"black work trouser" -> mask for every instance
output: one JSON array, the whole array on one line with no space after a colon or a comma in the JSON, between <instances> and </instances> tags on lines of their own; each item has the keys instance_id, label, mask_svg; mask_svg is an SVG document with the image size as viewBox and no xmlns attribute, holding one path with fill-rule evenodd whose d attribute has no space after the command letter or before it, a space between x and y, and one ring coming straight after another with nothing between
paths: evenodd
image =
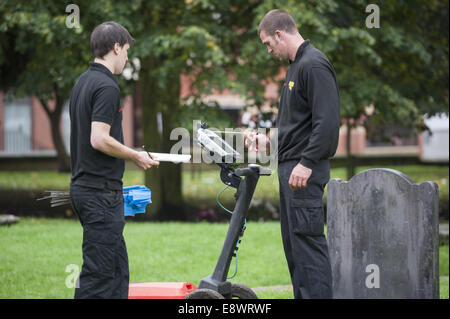
<instances>
[{"instance_id":1,"label":"black work trouser","mask_svg":"<svg viewBox=\"0 0 450 319\"><path fill-rule=\"evenodd\" d=\"M282 238L285 254L290 273L295 298L332 298L332 276L327 243L324 233L324 221L323 198L324 189L329 179L330 169L328 160L320 161L312 170L312 174L307 183L307 187L293 190L289 186L289 178L293 169L299 162L295 160L278 163L278 168L280 191L280 219Z\"/></svg>"},{"instance_id":2,"label":"black work trouser","mask_svg":"<svg viewBox=\"0 0 450 319\"><path fill-rule=\"evenodd\" d=\"M122 191L103 189L104 190L75 185L71 185L70 194L73 209L77 215L83 228L83 241L82 245L83 263L75 291L75 299L88 298L128 299L129 272L127 251L123 235L123 230L125 225L124 208Z\"/></svg>"}]
</instances>

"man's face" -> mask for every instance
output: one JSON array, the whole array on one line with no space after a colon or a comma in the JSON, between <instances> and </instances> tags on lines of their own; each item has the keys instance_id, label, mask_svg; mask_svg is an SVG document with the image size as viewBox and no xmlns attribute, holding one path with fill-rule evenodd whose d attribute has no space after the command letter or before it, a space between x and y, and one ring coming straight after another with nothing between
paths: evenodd
<instances>
[{"instance_id":1,"label":"man's face","mask_svg":"<svg viewBox=\"0 0 450 319\"><path fill-rule=\"evenodd\" d=\"M128 55L127 53L130 46L128 43L125 43L121 48L120 46L117 42L115 46L117 54L116 62L117 60L116 67L116 74L121 74L128 60Z\"/></svg>"},{"instance_id":2,"label":"man's face","mask_svg":"<svg viewBox=\"0 0 450 319\"><path fill-rule=\"evenodd\" d=\"M283 60L288 59L288 55L283 41L278 40L279 36L279 35L275 34L274 36L267 35L265 31L261 30L260 34L260 38L263 44L266 45L269 54L270 54L274 57L280 60Z\"/></svg>"}]
</instances>

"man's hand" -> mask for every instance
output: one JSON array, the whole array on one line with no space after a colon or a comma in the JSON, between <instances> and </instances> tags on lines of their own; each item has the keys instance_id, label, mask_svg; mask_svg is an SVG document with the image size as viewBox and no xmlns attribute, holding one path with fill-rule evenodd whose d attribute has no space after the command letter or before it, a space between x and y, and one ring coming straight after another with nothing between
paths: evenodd
<instances>
[{"instance_id":1,"label":"man's hand","mask_svg":"<svg viewBox=\"0 0 450 319\"><path fill-rule=\"evenodd\" d=\"M246 131L244 134L244 143L245 147L247 147L249 151L257 152L258 151L265 152L267 153L270 149L270 138L263 134L258 134L257 132L251 131Z\"/></svg>"},{"instance_id":2,"label":"man's hand","mask_svg":"<svg viewBox=\"0 0 450 319\"><path fill-rule=\"evenodd\" d=\"M104 153L113 157L125 159L131 159L141 169L145 170L153 166L158 166L159 162L152 159L148 153L144 151L136 151L128 147L117 141L117 140L110 136L110 130L111 126L106 123L94 121L91 125L91 144L93 148Z\"/></svg>"},{"instance_id":3,"label":"man's hand","mask_svg":"<svg viewBox=\"0 0 450 319\"><path fill-rule=\"evenodd\" d=\"M159 166L159 162L152 159L151 158L149 154L145 151L138 151L140 152L136 152L135 156L132 159L135 164L140 168L144 170L145 170L153 166Z\"/></svg>"},{"instance_id":4,"label":"man's hand","mask_svg":"<svg viewBox=\"0 0 450 319\"><path fill-rule=\"evenodd\" d=\"M292 171L292 172L289 179L289 185L291 189L296 189L304 187L306 187L308 179L311 176L312 170L306 167L301 164L297 164Z\"/></svg>"}]
</instances>

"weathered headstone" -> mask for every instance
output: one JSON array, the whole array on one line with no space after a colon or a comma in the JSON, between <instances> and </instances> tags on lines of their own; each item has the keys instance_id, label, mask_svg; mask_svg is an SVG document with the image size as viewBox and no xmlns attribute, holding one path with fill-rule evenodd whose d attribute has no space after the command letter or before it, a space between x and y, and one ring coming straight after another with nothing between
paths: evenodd
<instances>
[{"instance_id":1,"label":"weathered headstone","mask_svg":"<svg viewBox=\"0 0 450 319\"><path fill-rule=\"evenodd\" d=\"M333 288L334 298L439 298L439 254L438 185L433 182L425 182L418 185L407 176L399 171L379 168L367 170L358 174L347 182L335 178L329 182L327 192L327 237L333 277Z\"/></svg>"}]
</instances>

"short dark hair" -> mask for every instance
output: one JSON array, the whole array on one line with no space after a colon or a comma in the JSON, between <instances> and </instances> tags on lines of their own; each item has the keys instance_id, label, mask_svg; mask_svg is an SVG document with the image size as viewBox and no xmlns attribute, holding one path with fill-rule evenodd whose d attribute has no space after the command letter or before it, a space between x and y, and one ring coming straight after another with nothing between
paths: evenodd
<instances>
[{"instance_id":1,"label":"short dark hair","mask_svg":"<svg viewBox=\"0 0 450 319\"><path fill-rule=\"evenodd\" d=\"M295 22L291 15L283 10L276 9L268 12L261 21L259 25L258 31L258 35L263 31L268 35L273 36L276 30L283 30L291 34L298 30Z\"/></svg>"},{"instance_id":2,"label":"short dark hair","mask_svg":"<svg viewBox=\"0 0 450 319\"><path fill-rule=\"evenodd\" d=\"M127 30L125 27L115 22L109 21L101 24L96 27L91 34L90 40L91 50L94 57L102 58L110 51L114 48L115 43L119 43L121 47L127 43L131 46L134 42L134 39Z\"/></svg>"}]
</instances>

